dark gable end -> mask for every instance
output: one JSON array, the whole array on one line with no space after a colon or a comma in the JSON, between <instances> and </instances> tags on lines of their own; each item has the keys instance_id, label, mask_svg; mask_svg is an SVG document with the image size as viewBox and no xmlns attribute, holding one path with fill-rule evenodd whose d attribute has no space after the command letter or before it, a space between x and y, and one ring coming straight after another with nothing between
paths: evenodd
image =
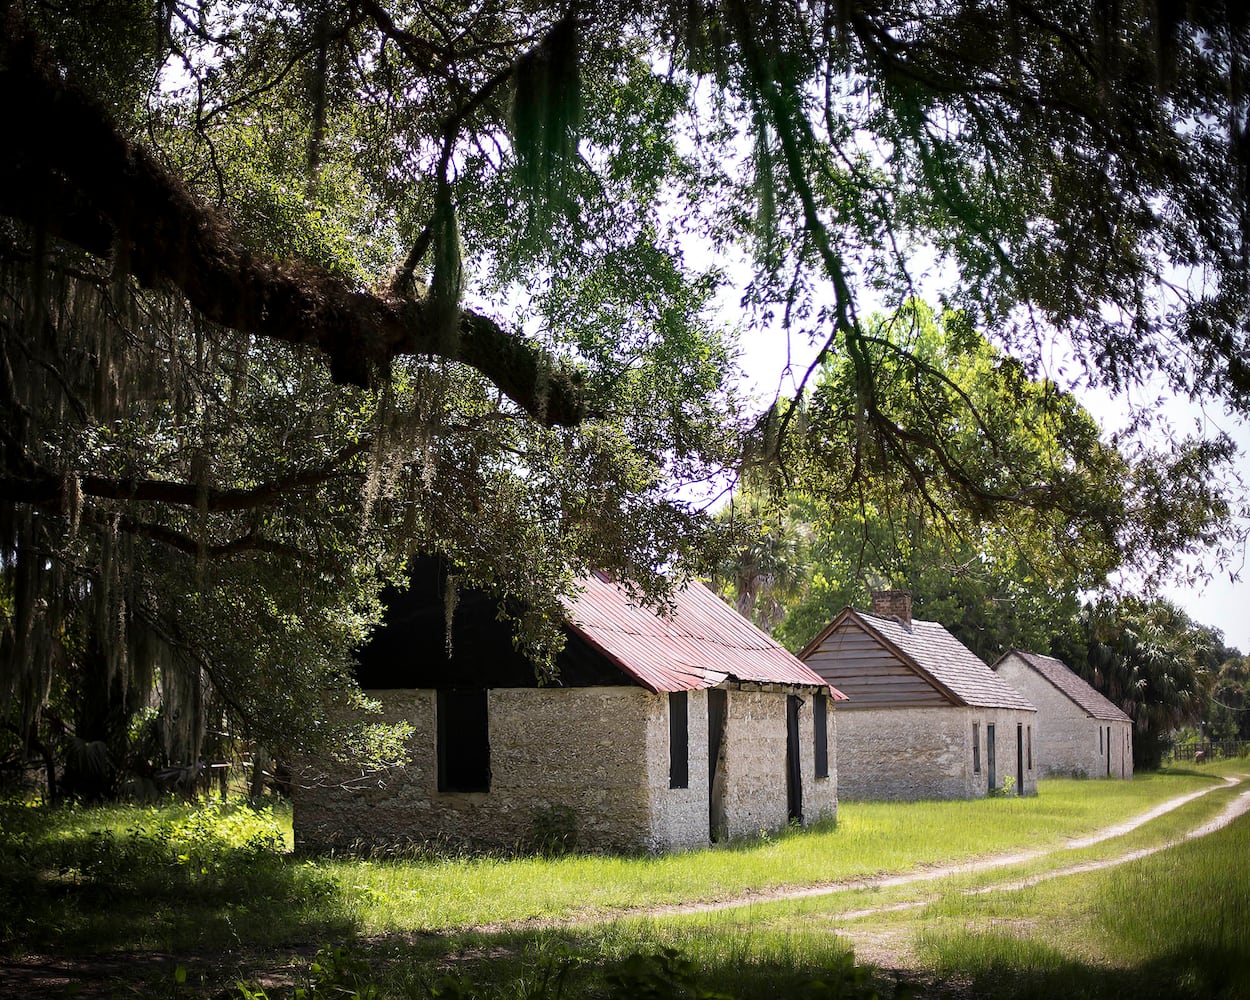
<instances>
[{"instance_id":1,"label":"dark gable end","mask_svg":"<svg viewBox=\"0 0 1250 1000\"><path fill-rule=\"evenodd\" d=\"M700 584L693 581L676 592L671 618L631 602L621 588L595 574L581 580L582 590L567 601L566 645L555 661L557 672L552 687L639 686L656 693L715 687L727 681L823 690L835 702L844 696L826 686L809 668ZM448 644L446 600L447 568L438 558L415 559L409 571L410 587L388 590L383 596L385 619L357 654L357 678L365 690L416 688L520 688L541 686L533 664L515 647L510 624L499 619L497 597L467 588L457 592Z\"/></svg>"},{"instance_id":2,"label":"dark gable end","mask_svg":"<svg viewBox=\"0 0 1250 1000\"><path fill-rule=\"evenodd\" d=\"M382 597L386 610L384 621L357 652L357 680L365 690L416 688L520 688L540 686L533 663L514 647L512 628L498 617L498 599L489 593L467 589L459 590L452 620L450 654L447 639L445 590L447 576L445 564L436 558L415 559L410 571L410 585L406 590L388 589ZM636 683L577 634L568 629L568 643L557 659L558 686L632 685Z\"/></svg>"},{"instance_id":3,"label":"dark gable end","mask_svg":"<svg viewBox=\"0 0 1250 1000\"><path fill-rule=\"evenodd\" d=\"M869 626L851 609L846 609L799 654L808 666L849 699L838 711L887 708L922 708L958 705L959 701L892 644Z\"/></svg>"}]
</instances>

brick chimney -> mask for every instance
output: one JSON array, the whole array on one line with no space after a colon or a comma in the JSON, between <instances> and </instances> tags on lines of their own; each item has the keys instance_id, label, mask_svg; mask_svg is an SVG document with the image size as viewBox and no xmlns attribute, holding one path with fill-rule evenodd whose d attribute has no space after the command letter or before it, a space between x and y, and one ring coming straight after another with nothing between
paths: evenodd
<instances>
[{"instance_id":1,"label":"brick chimney","mask_svg":"<svg viewBox=\"0 0 1250 1000\"><path fill-rule=\"evenodd\" d=\"M879 617L894 618L909 629L912 623L912 596L909 590L872 590L871 595L870 613Z\"/></svg>"}]
</instances>

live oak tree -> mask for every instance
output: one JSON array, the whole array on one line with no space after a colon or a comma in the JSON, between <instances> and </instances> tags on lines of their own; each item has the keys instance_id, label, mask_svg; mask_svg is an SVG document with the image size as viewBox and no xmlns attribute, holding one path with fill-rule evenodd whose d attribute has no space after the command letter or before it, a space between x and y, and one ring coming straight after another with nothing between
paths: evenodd
<instances>
[{"instance_id":1,"label":"live oak tree","mask_svg":"<svg viewBox=\"0 0 1250 1000\"><path fill-rule=\"evenodd\" d=\"M1209 554L1229 529L1230 491L1210 474L1229 453L1228 442L1184 441L1165 451L1122 451L1103 436L1091 415L1051 380L1028 378L1017 361L991 346L960 312L939 313L913 300L892 313L869 316L858 333L874 374L873 405L890 433L877 433L863 414L864 401L855 363L848 356L825 361L795 419L795 431L780 443L780 461L753 478L760 484L722 518L751 522L746 542L727 554L719 578L739 597L765 592L775 635L797 650L847 604L866 607L871 588L891 585L912 591L916 615L941 621L988 662L1012 646L1044 650L1076 620L1080 595L1104 587L1115 573L1147 588ZM781 553L792 554L786 571L803 585L782 590L773 586ZM757 491L773 489L771 506Z\"/></svg>"},{"instance_id":2,"label":"live oak tree","mask_svg":"<svg viewBox=\"0 0 1250 1000\"><path fill-rule=\"evenodd\" d=\"M15 727L27 738L36 709L72 672L95 661L113 678L158 670L194 718L201 697L250 728L316 722L315 692L343 672L343 655L375 611L376 574L393 575L411 550L433 549L506 598L536 651L554 641L554 597L587 564L615 567L650 595L699 543L699 520L671 484L700 482L733 458L732 349L705 309L734 273L742 323L815 344L852 371L858 420L894 457L886 474L922 489L934 469L957 485L951 502L985 506L958 476L941 423L900 437L882 394L862 294L903 302L923 280L914 261L927 259L944 296L1032 373L1053 336L1067 338L1089 378L1121 389L1157 373L1177 388L1246 408L1247 166L1244 14L1233 4L836 3L527 4L330 0L313 4L115 0L91 4L0 3L0 269L3 282L3 545L9 619L3 660ZM777 462L797 419L819 421L818 402L781 403L759 426L755 452ZM1051 492L1025 490L1002 501L1044 512L1064 508ZM995 429L954 397L989 451Z\"/></svg>"},{"instance_id":3,"label":"live oak tree","mask_svg":"<svg viewBox=\"0 0 1250 1000\"><path fill-rule=\"evenodd\" d=\"M702 533L695 510L669 500L670 480L729 459L734 417L724 387L731 351L708 327L703 306L711 285L680 270L672 253L646 238L658 207L641 192L597 225L599 243L545 258L533 324L560 322L561 345L533 346L442 288L442 259L473 230L467 220L432 240L439 263L408 275L395 253L404 219L384 208L358 144L384 141L361 107L339 110L310 187L303 80L281 90L280 60L263 105L217 126L212 114L188 128L177 94L161 93L147 120L151 150L123 138L143 107L123 104L113 121L79 89L65 84L49 42L64 45L62 58L107 94L152 69L153 21L114 7L107 41L69 23L27 21L10 9L3 73L7 107L41 105L36 122L63 112L85 118L38 143L38 164L19 151L6 164L9 195L22 183L93 188L13 210L3 235L4 570L5 717L22 742L65 758L77 793L111 792L132 722L159 704L165 745L176 760L194 760L216 732L244 733L278 752L347 738L324 718L322 692L351 688L351 651L377 616L377 594L415 552L438 552L453 563L460 583L491 586L541 668L559 638L555 600L583 566L611 567L653 596L663 594L662 567L685 560ZM521 266L497 240L498 261L475 264L502 296L514 281L488 273ZM92 130L96 148L89 179L72 177L81 148L56 151ZM503 196L476 209L477 229L503 227L511 209ZM401 342L364 354L353 330L373 344L389 323ZM336 328L322 354L300 348L321 324ZM386 267L408 292L368 290ZM620 139L652 127L643 120L613 126ZM439 313L433 340L402 342L428 328L429 313ZM253 37L244 48L262 60L275 54ZM559 357L573 352L597 383ZM434 215L448 209L436 192Z\"/></svg>"}]
</instances>

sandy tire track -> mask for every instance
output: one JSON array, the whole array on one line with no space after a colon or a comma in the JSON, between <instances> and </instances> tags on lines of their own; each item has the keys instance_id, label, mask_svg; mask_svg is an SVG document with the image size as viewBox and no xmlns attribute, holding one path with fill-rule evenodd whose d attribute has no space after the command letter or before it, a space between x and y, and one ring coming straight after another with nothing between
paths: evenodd
<instances>
[{"instance_id":1,"label":"sandy tire track","mask_svg":"<svg viewBox=\"0 0 1250 1000\"><path fill-rule=\"evenodd\" d=\"M1224 777L1224 786L1216 785L1172 798L1130 819L1079 838L1073 838L1058 846L935 866L912 872L846 880L805 887L761 891L717 901L633 909L557 922L550 926L573 926L626 916L662 916L713 912L769 902L819 897L853 890L894 887L934 881L957 875L976 873L1008 867L1071 850L1078 850L1122 836L1194 800L1219 789L1239 785L1247 776ZM1108 868L1167 849L1183 841L1215 832L1250 810L1250 789L1231 802L1218 817L1189 832L1182 838L1151 848L1040 875L1014 886L1019 888L1061 875ZM927 900L863 910L841 915L848 920L925 905ZM1004 884L973 891L988 892L1013 886ZM519 926L500 924L498 930ZM535 926L527 921L520 926Z\"/></svg>"}]
</instances>

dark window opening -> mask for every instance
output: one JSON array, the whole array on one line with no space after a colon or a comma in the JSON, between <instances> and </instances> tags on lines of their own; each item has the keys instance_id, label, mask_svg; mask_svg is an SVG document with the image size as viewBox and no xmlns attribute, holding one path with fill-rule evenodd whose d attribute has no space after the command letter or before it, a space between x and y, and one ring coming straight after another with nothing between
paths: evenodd
<instances>
[{"instance_id":1,"label":"dark window opening","mask_svg":"<svg viewBox=\"0 0 1250 1000\"><path fill-rule=\"evenodd\" d=\"M487 701L487 691L483 689L448 689L437 691L437 728L438 790L442 792L488 792L491 780Z\"/></svg>"},{"instance_id":2,"label":"dark window opening","mask_svg":"<svg viewBox=\"0 0 1250 1000\"><path fill-rule=\"evenodd\" d=\"M688 694L684 691L669 693L669 739L670 761L670 788L687 788L689 784Z\"/></svg>"},{"instance_id":3,"label":"dark window opening","mask_svg":"<svg viewBox=\"0 0 1250 1000\"><path fill-rule=\"evenodd\" d=\"M1031 725L1027 727L1027 766L1029 771L1033 771L1033 751Z\"/></svg>"},{"instance_id":4,"label":"dark window opening","mask_svg":"<svg viewBox=\"0 0 1250 1000\"><path fill-rule=\"evenodd\" d=\"M997 787L996 754L996 724L986 724L986 762L988 787L992 789Z\"/></svg>"},{"instance_id":5,"label":"dark window opening","mask_svg":"<svg viewBox=\"0 0 1250 1000\"><path fill-rule=\"evenodd\" d=\"M828 734L827 729L827 697L823 694L815 694L813 698L814 761L814 774L816 778L829 778Z\"/></svg>"},{"instance_id":6,"label":"dark window opening","mask_svg":"<svg viewBox=\"0 0 1250 1000\"><path fill-rule=\"evenodd\" d=\"M980 734L980 728L978 723L973 723L972 728L972 749L973 771L976 775L981 773Z\"/></svg>"}]
</instances>

